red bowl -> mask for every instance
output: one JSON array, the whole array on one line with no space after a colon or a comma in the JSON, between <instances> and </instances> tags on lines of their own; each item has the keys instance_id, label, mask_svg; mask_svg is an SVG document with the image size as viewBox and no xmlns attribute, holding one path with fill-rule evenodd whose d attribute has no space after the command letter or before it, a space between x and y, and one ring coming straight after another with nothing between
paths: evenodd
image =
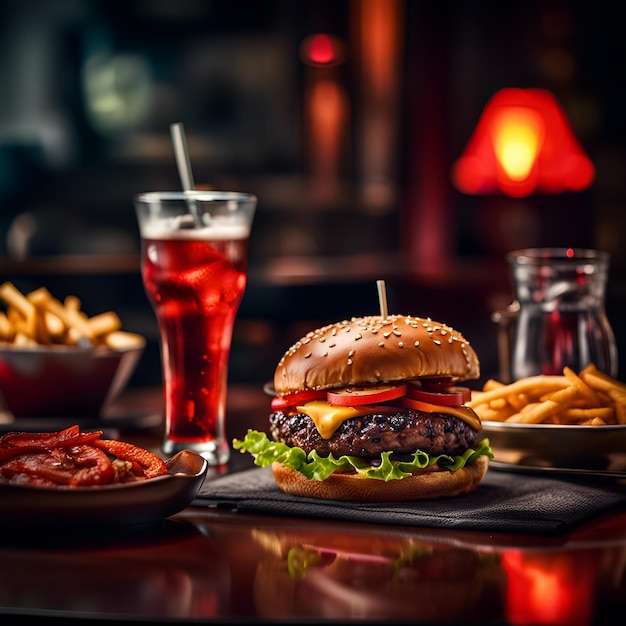
<instances>
[{"instance_id":1,"label":"red bowl","mask_svg":"<svg viewBox=\"0 0 626 626\"><path fill-rule=\"evenodd\" d=\"M15 417L98 417L105 408L125 387L145 348L145 339L136 334L136 345L119 349L113 349L101 346L87 349L71 346L44 346L16 348L6 346L0 347L0 403Z\"/></svg>"}]
</instances>

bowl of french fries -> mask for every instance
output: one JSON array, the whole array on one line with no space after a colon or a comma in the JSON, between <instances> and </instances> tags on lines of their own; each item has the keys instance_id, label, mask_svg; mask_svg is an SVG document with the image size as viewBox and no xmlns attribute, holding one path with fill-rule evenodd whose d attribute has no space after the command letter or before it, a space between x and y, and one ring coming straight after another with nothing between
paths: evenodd
<instances>
[{"instance_id":1,"label":"bowl of french fries","mask_svg":"<svg viewBox=\"0 0 626 626\"><path fill-rule=\"evenodd\" d=\"M44 286L24 294L10 282L0 283L0 409L16 418L27 417L99 417L126 386L142 355L146 344L145 338L140 335L122 330L121 320L115 312L109 311L89 316L81 309L81 300L72 294L59 301Z\"/></svg>"},{"instance_id":2,"label":"bowl of french fries","mask_svg":"<svg viewBox=\"0 0 626 626\"><path fill-rule=\"evenodd\" d=\"M495 463L520 467L535 468L626 472L626 384L597 369L593 363L578 372L564 366L562 375L541 375L525 377L506 385L496 380L487 380L481 390L472 391L471 406L481 418L484 434L490 441Z\"/></svg>"}]
</instances>

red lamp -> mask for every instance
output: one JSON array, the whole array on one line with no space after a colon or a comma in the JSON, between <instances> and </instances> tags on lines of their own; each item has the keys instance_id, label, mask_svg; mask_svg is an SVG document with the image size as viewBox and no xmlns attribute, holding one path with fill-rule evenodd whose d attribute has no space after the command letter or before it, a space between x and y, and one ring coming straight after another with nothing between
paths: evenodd
<instances>
[{"instance_id":1,"label":"red lamp","mask_svg":"<svg viewBox=\"0 0 626 626\"><path fill-rule=\"evenodd\" d=\"M492 194L500 192L511 197L524 197L534 193L558 194L569 191L581 191L591 185L595 176L594 165L584 152L574 134L564 111L551 93L542 89L527 89L507 88L497 92L486 105L477 126L462 155L454 164L452 174L453 183L458 190L467 194Z\"/></svg>"}]
</instances>

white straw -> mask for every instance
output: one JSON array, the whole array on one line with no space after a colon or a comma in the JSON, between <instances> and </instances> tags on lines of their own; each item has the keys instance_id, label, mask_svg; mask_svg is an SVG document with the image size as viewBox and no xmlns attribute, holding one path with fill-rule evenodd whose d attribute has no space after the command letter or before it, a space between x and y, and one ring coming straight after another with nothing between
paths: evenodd
<instances>
[{"instance_id":1,"label":"white straw","mask_svg":"<svg viewBox=\"0 0 626 626\"><path fill-rule=\"evenodd\" d=\"M183 124L179 122L170 125L171 134L176 161L182 186L184 191L192 191L195 187L187 145Z\"/></svg>"},{"instance_id":2,"label":"white straw","mask_svg":"<svg viewBox=\"0 0 626 626\"><path fill-rule=\"evenodd\" d=\"M171 133L175 156L183 191L188 192L193 191L195 187L183 124L180 122L169 125ZM198 204L195 200L189 200L188 203L189 208L197 227L202 227L202 221Z\"/></svg>"},{"instance_id":3,"label":"white straw","mask_svg":"<svg viewBox=\"0 0 626 626\"><path fill-rule=\"evenodd\" d=\"M379 298L381 317L384 319L386 319L388 315L387 301L386 297L385 280L377 280L377 286Z\"/></svg>"}]
</instances>

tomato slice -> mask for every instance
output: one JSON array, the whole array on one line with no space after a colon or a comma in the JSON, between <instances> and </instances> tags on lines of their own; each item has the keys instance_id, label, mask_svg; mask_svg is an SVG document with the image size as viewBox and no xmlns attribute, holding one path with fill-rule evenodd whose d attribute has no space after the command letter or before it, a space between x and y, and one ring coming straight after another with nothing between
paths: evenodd
<instances>
[{"instance_id":1,"label":"tomato slice","mask_svg":"<svg viewBox=\"0 0 626 626\"><path fill-rule=\"evenodd\" d=\"M416 400L442 406L462 406L471 400L471 391L468 387L453 386L441 391L431 391L420 388L409 386L407 397Z\"/></svg>"},{"instance_id":2,"label":"tomato slice","mask_svg":"<svg viewBox=\"0 0 626 626\"><path fill-rule=\"evenodd\" d=\"M342 406L350 406L381 403L399 398L403 396L407 393L407 385L403 383L395 385L381 385L373 387L354 387L328 391L327 398L330 404Z\"/></svg>"},{"instance_id":3,"label":"tomato slice","mask_svg":"<svg viewBox=\"0 0 626 626\"><path fill-rule=\"evenodd\" d=\"M305 390L288 394L281 396L276 396L271 399L271 408L274 410L282 410L290 407L299 405L316 400L326 399L326 390Z\"/></svg>"}]
</instances>

